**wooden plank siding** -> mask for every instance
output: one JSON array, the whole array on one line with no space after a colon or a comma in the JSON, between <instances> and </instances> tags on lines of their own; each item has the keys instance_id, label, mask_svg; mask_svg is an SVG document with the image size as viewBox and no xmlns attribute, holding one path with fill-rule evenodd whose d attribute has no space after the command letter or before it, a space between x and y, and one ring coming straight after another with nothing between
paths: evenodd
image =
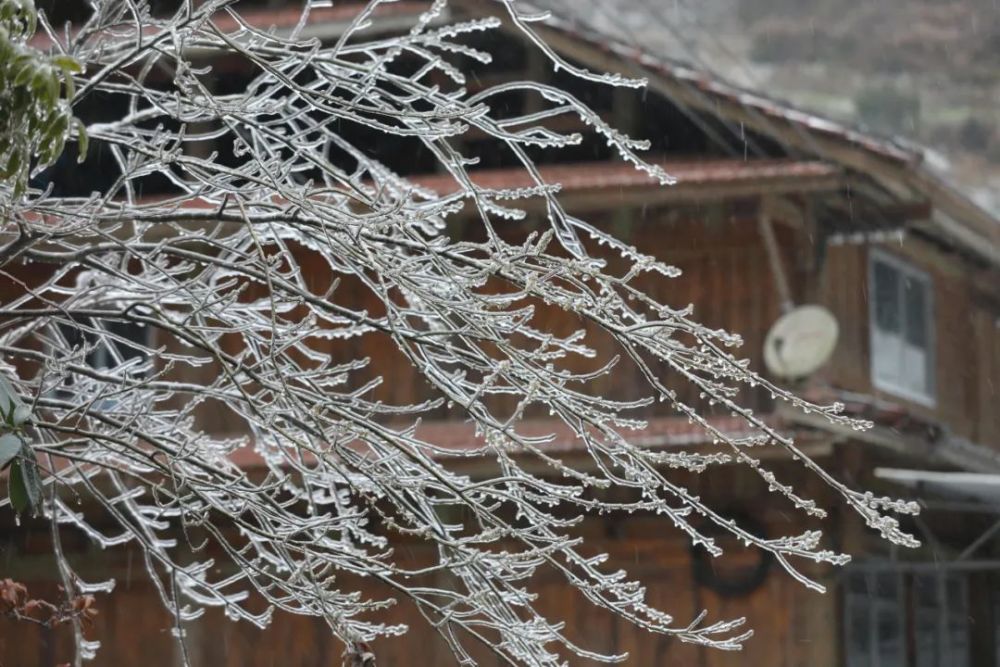
<instances>
[{"instance_id":1,"label":"wooden plank siding","mask_svg":"<svg viewBox=\"0 0 1000 667\"><path fill-rule=\"evenodd\" d=\"M876 388L872 381L869 333L868 269L869 247L862 245L832 246L828 251L822 278L822 302L830 308L840 322L840 340L826 374L832 386L902 405L913 414L941 424L956 434L984 447L1000 450L1000 412L995 407L1000 387L1000 296L1000 273L980 269L915 238L908 237L901 243L871 245L926 273L932 281L935 391L934 405L924 405Z\"/></svg>"},{"instance_id":2,"label":"wooden plank siding","mask_svg":"<svg viewBox=\"0 0 1000 667\"><path fill-rule=\"evenodd\" d=\"M762 588L742 598L724 599L692 582L687 542L661 520L644 517L593 519L584 524L592 548L610 553L609 569L627 567L647 586L649 602L671 612L678 623L686 623L705 607L713 620L745 616L757 633L741 654L714 651L647 634L589 606L564 581L542 577L532 583L542 613L567 619L567 635L589 649L631 652L631 665L829 667L840 665L837 597L810 592L784 574L772 571ZM868 249L862 245L830 246L818 274L810 274L813 246L802 228L778 219L775 229L797 303L812 293L838 317L841 338L831 362L814 381L904 404L916 414L943 422L962 437L1000 449L1000 411L995 408L1000 376L1000 338L997 321L1000 286L989 278L996 275L913 238L883 248L933 276L938 398L932 409L876 391L871 383L867 289ZM656 298L677 307L695 304L694 320L742 334L746 344L737 354L752 359L751 367L762 371L761 352L766 331L780 314L778 296L755 216L718 207L626 211L599 219L606 225L618 224L623 235L640 249L682 269L684 276L670 281L650 274L640 284ZM101 614L92 634L106 645L93 665L145 664L149 667L174 667L178 662L167 619L153 591L138 575L138 555L120 551L100 552L80 538L70 546L93 580L111 571L121 581L117 592L99 599ZM304 667L339 664L340 650L321 621L279 615L266 634L212 612L189 630L195 664ZM795 514L761 488L759 478L734 466L683 482L715 508L744 507L763 518L773 535L821 527L788 521ZM373 397L395 403L415 402L434 394L384 335L368 335L346 341L316 341L337 359L370 358L373 364L356 381L380 375L388 379ZM0 552L0 576L24 576L36 594L55 594L51 562L45 555L46 532L42 526L20 530L3 523L0 533L8 537ZM445 647L422 623L413 607L402 603L385 614L385 621L410 623L416 630L404 638L381 641L376 647L380 666L450 664ZM0 664L47 667L69 659L68 635L45 638L39 630L0 622ZM823 525L832 543L862 554L875 539L854 521L839 522L835 517ZM641 395L636 368L624 362L615 376L596 381L589 389L625 399ZM378 301L354 278L345 276L336 297L344 305L379 313ZM199 411L202 426L217 433L239 431L240 423L208 402ZM585 323L540 305L536 325L564 335ZM322 295L334 276L305 251L300 257L311 290ZM791 467L784 469L785 478L803 484L828 507L837 505L828 494ZM769 412L773 402L763 391L746 389L739 399L759 412ZM612 343L590 325L588 336L602 358L612 354ZM410 563L428 560L426 547L408 543L398 549ZM342 580L343 587L383 595L368 582ZM649 416L670 415L668 407L658 402L645 412ZM431 417L442 420L459 418L459 413L442 408ZM681 399L698 405L694 390L684 389ZM5 299L20 289L10 282L1 288ZM597 362L573 359L573 369L582 370ZM509 230L513 240L528 233L526 226ZM818 572L821 582L833 584L832 573ZM245 298L262 295L263 286L255 286ZM857 464L858 472L870 467L871 458ZM498 663L478 652L484 666ZM545 406L539 406L528 416L541 416ZM183 371L211 374L211 368ZM572 665L598 664L574 659ZM238 340L225 342L235 352Z\"/></svg>"},{"instance_id":3,"label":"wooden plank siding","mask_svg":"<svg viewBox=\"0 0 1000 667\"><path fill-rule=\"evenodd\" d=\"M815 253L808 237L787 224L775 226L797 303L816 293L818 302L829 307L840 323L840 339L831 362L813 381L901 404L918 416L944 424L956 434L982 445L1000 449L1000 412L992 408L1000 381L1000 280L997 273L981 269L918 239L884 245L884 250L930 275L933 285L936 398L934 406L921 405L876 389L871 381L869 340L868 251L865 245L833 245L828 248L819 273L813 275L803 257ZM745 343L735 354L751 359L751 368L762 371L763 336L780 314L777 289L754 216L720 215L718 209L663 209L603 218L608 227L616 223L639 249L682 269L681 278L669 279L647 273L637 284L657 299L676 307L694 304L694 320L743 335ZM315 345L341 361L366 356L371 365L355 377L357 383L379 376L389 379L371 397L395 404L416 402L435 396L433 388L412 368L387 335L371 334L347 340L318 340ZM538 303L534 325L564 335L583 325L601 361L616 353L612 341L595 326ZM648 394L634 365L625 359L613 376L596 379L588 390L629 399ZM381 301L352 276L339 276L342 283L335 296L339 304L381 314ZM242 430L240 421L208 400L199 408L200 423L210 431L232 433ZM304 250L299 258L308 284L315 294L323 294L335 276L317 257ZM772 401L763 391L746 388L739 400L758 411L769 411ZM685 402L699 404L695 390L671 379L666 365L654 363L654 368L670 381ZM206 366L199 368L178 367L176 374L188 381L206 380L216 369ZM41 269L36 265L16 269L17 279L38 284ZM567 359L564 365L577 372L598 366L595 360ZM0 285L0 293L6 300L24 288L7 278ZM427 418L440 420L463 418L457 409L440 408ZM668 405L657 403L640 413L651 417L671 414ZM531 228L526 225L508 230L513 240L524 237ZM263 296L265 287L256 284L243 296L247 299ZM500 412L514 408L510 398L494 402ZM544 416L545 406L534 406L527 416ZM237 351L237 339L223 344L232 352ZM32 374L35 366L22 364L22 372ZM613 267L622 265L602 250Z\"/></svg>"},{"instance_id":4,"label":"wooden plank siding","mask_svg":"<svg viewBox=\"0 0 1000 667\"><path fill-rule=\"evenodd\" d=\"M647 602L670 612L680 625L692 621L701 609L709 610L707 623L744 617L755 633L740 653L703 649L667 636L654 635L593 607L566 583L552 579L531 587L539 596L538 612L551 618L563 618L567 623L566 635L586 649L630 654L629 665L736 667L753 663L774 667L833 667L836 653L829 625L835 598L809 591L783 574L772 573L761 588L745 597L724 599L692 582L687 547L649 538L611 544L597 539L593 546L611 552L608 568L629 567L647 587ZM339 665L341 647L322 620L277 613L270 628L262 632L246 623L232 623L215 609L188 627L188 650L194 664L233 667L310 667ZM98 599L100 614L88 636L103 643L93 667L113 667L142 664L146 667L173 667L179 663L178 650L170 634L172 623L159 604L155 591L147 584L138 580ZM423 621L409 603L403 601L380 616L379 621L410 624L413 630L403 637L381 640L373 644L381 667L453 664L442 640ZM72 658L69 628L49 631L0 619L0 660L15 667L53 667ZM56 598L55 584L28 583L33 594ZM484 667L504 664L482 649L471 651ZM575 658L571 665L594 666L605 663ZM367 594L372 590L345 580L342 584Z\"/></svg>"},{"instance_id":5,"label":"wooden plank siding","mask_svg":"<svg viewBox=\"0 0 1000 667\"><path fill-rule=\"evenodd\" d=\"M639 278L636 284L659 301L678 308L694 303L694 319L709 327L743 334L744 346L733 353L751 359L751 367L762 371L761 352L767 328L779 316L779 305L767 257L754 218L723 218L706 225L697 217L679 217L666 208L627 222L623 231L636 247L682 269L684 275L672 280L651 272ZM376 332L344 340L314 339L310 345L329 354L337 363L366 357L370 366L354 375L353 384L358 385L380 376L386 380L367 397L390 404L414 403L441 396L408 361L388 335ZM555 307L535 302L534 327L564 336L584 327L587 341L597 352L595 360L577 357L565 359L560 365L578 373L596 369L620 352L613 340L596 325ZM302 248L297 255L309 288L316 294L323 294L336 277L342 282L335 295L338 304L379 317L385 310L380 299L354 275L334 275L318 256ZM627 400L651 394L633 363L625 357L612 375L597 378L586 385L588 391ZM208 400L198 411L200 426L214 432L239 433L243 427L240 421ZM703 405L694 386L675 377L667 365L653 359L651 365L686 404L702 405L708 413L722 411ZM746 387L739 400L760 412L770 411L771 399L764 390ZM605 248L592 243L594 255L606 259L613 271L624 271L624 263ZM489 405L500 414L509 414L518 403L513 397L492 397ZM460 407L439 408L426 417L437 420L465 419ZM636 413L639 417L674 415L668 404L658 402ZM504 230L509 241L521 242L534 227L511 225ZM178 369L177 376L190 380L194 372L203 381L217 370L207 365L199 369ZM265 296L266 286L253 284L240 297L247 301ZM546 417L548 407L534 404L526 413L527 418ZM488 290L510 290L497 282ZM229 352L237 352L235 339Z\"/></svg>"},{"instance_id":6,"label":"wooden plank siding","mask_svg":"<svg viewBox=\"0 0 1000 667\"><path fill-rule=\"evenodd\" d=\"M549 618L565 618L567 637L586 649L630 654L629 665L736 667L755 663L772 667L835 667L837 653L830 620L835 615L836 597L810 591L773 566L762 586L746 596L724 598L693 582L688 540L659 516L591 517L571 532L587 539L584 554L609 553L604 570L628 569L647 589L646 601L672 615L677 626L687 624L706 608L708 623L744 617L755 633L740 653L711 650L645 632L590 605L554 571L544 570L526 585L539 596L538 611ZM99 615L89 637L103 641L94 667L141 664L147 667L176 667L179 656L170 634L172 621L161 609L154 589L144 580L140 554L132 547L102 552L80 539L67 541L69 556L86 579L113 576L119 582L114 594L98 596ZM186 627L189 654L195 664L225 667L310 667L339 664L341 648L321 620L276 613L272 626L263 632L245 623L233 624L216 610ZM737 510L749 503L768 535L791 534L819 527L819 523L799 521L787 502L767 493L762 481L742 468L726 467L704 477L672 470L673 479L721 510ZM410 624L414 631L402 637L375 642L380 667L453 664L446 647L407 600L402 600L379 617L381 621ZM21 667L52 667L71 658L68 627L51 632L0 620L0 664ZM56 598L50 559L42 555L46 530L43 522L32 520L17 534L10 531L3 574L25 581L34 596ZM435 557L431 548L409 538L397 538L396 555L404 565L426 565ZM727 572L752 566L758 556L735 543L723 542L732 552L719 562ZM384 599L390 592L370 581L343 577L337 583L345 590L357 590L367 597ZM802 491L826 505L831 499L821 484L804 480ZM485 650L475 649L471 653L483 667L503 664ZM793 474L794 463L775 463L775 473L784 478ZM822 583L832 584L832 571L806 569ZM596 667L601 662L574 658L569 664ZM827 521L831 543L835 543L836 526Z\"/></svg>"}]
</instances>

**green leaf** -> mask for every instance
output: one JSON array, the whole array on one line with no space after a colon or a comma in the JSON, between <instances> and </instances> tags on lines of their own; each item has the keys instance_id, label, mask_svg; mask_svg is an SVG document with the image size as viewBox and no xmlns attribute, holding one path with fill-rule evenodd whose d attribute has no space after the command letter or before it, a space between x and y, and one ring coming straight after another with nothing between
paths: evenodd
<instances>
[{"instance_id":1,"label":"green leaf","mask_svg":"<svg viewBox=\"0 0 1000 667\"><path fill-rule=\"evenodd\" d=\"M77 140L79 148L78 163L82 163L86 159L88 150L89 138L84 123L77 118L74 118L74 122L76 126L78 135Z\"/></svg>"},{"instance_id":2,"label":"green leaf","mask_svg":"<svg viewBox=\"0 0 1000 667\"><path fill-rule=\"evenodd\" d=\"M22 446L21 440L13 434L10 433L0 436L0 470L6 468L9 463L16 457Z\"/></svg>"},{"instance_id":3,"label":"green leaf","mask_svg":"<svg viewBox=\"0 0 1000 667\"><path fill-rule=\"evenodd\" d=\"M59 75L53 69L49 68L47 75L47 84L48 94L52 101L53 107L57 104L59 99L59 95L61 88L61 81Z\"/></svg>"},{"instance_id":4,"label":"green leaf","mask_svg":"<svg viewBox=\"0 0 1000 667\"><path fill-rule=\"evenodd\" d=\"M15 427L19 426L30 417L30 408L24 404L20 397L6 377L0 374L0 415L11 427Z\"/></svg>"},{"instance_id":5,"label":"green leaf","mask_svg":"<svg viewBox=\"0 0 1000 667\"><path fill-rule=\"evenodd\" d=\"M24 85L35 76L35 62L29 59L21 66L14 78L14 83L17 87Z\"/></svg>"},{"instance_id":6,"label":"green leaf","mask_svg":"<svg viewBox=\"0 0 1000 667\"><path fill-rule=\"evenodd\" d=\"M7 164L0 173L0 178L8 179L12 177L20 171L21 165L21 157L19 151L13 151L10 156Z\"/></svg>"},{"instance_id":7,"label":"green leaf","mask_svg":"<svg viewBox=\"0 0 1000 667\"><path fill-rule=\"evenodd\" d=\"M22 472L24 479L26 488L33 512L36 513L41 504L42 488L42 484L37 465L34 458L34 454L30 447L26 443L22 443Z\"/></svg>"},{"instance_id":8,"label":"green leaf","mask_svg":"<svg viewBox=\"0 0 1000 667\"><path fill-rule=\"evenodd\" d=\"M8 38L6 31L0 28L0 63L3 63L3 68L7 67L14 54L14 49Z\"/></svg>"},{"instance_id":9,"label":"green leaf","mask_svg":"<svg viewBox=\"0 0 1000 667\"><path fill-rule=\"evenodd\" d=\"M27 445L22 443L20 454L11 465L9 480L8 496L15 513L19 516L29 509L35 515L40 505L42 489L41 480L38 474L37 468L32 451Z\"/></svg>"},{"instance_id":10,"label":"green leaf","mask_svg":"<svg viewBox=\"0 0 1000 667\"><path fill-rule=\"evenodd\" d=\"M75 84L71 73L64 70L63 75L64 82L65 86L66 94L65 96L67 100L71 101L75 95Z\"/></svg>"},{"instance_id":11,"label":"green leaf","mask_svg":"<svg viewBox=\"0 0 1000 667\"><path fill-rule=\"evenodd\" d=\"M33 0L21 0L21 8L27 20L27 29L26 33L29 37L34 34L37 28L37 15Z\"/></svg>"},{"instance_id":12,"label":"green leaf","mask_svg":"<svg viewBox=\"0 0 1000 667\"><path fill-rule=\"evenodd\" d=\"M19 427L31 417L31 407L22 404L17 406L16 406L13 412L13 422L15 427Z\"/></svg>"},{"instance_id":13,"label":"green leaf","mask_svg":"<svg viewBox=\"0 0 1000 667\"><path fill-rule=\"evenodd\" d=\"M59 55L52 58L51 62L65 71L78 74L82 73L83 69L79 62L70 56L64 55Z\"/></svg>"},{"instance_id":14,"label":"green leaf","mask_svg":"<svg viewBox=\"0 0 1000 667\"><path fill-rule=\"evenodd\" d=\"M13 402L16 404L20 399L18 394L11 383L4 374L0 374L0 402L7 404Z\"/></svg>"},{"instance_id":15,"label":"green leaf","mask_svg":"<svg viewBox=\"0 0 1000 667\"><path fill-rule=\"evenodd\" d=\"M56 144L59 140L64 139L68 125L69 119L65 114L59 114L53 119L51 123L45 131L42 140L43 144L50 145Z\"/></svg>"},{"instance_id":16,"label":"green leaf","mask_svg":"<svg viewBox=\"0 0 1000 667\"><path fill-rule=\"evenodd\" d=\"M44 102L46 113L50 113L55 109L56 99L50 98L50 78L48 75L47 68L41 67L36 67L30 82L30 88L40 101Z\"/></svg>"},{"instance_id":17,"label":"green leaf","mask_svg":"<svg viewBox=\"0 0 1000 667\"><path fill-rule=\"evenodd\" d=\"M8 497L15 513L19 516L24 513L26 509L30 508L30 500L22 473L22 463L16 460L11 466L8 484Z\"/></svg>"}]
</instances>

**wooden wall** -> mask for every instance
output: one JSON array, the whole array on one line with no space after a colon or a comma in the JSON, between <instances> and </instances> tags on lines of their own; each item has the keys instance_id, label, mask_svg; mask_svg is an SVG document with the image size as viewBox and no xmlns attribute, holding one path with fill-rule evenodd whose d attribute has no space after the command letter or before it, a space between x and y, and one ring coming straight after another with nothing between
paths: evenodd
<instances>
[{"instance_id":1,"label":"wooden wall","mask_svg":"<svg viewBox=\"0 0 1000 667\"><path fill-rule=\"evenodd\" d=\"M594 546L612 554L611 567L628 567L648 586L650 601L665 608L681 623L706 607L715 619L746 615L757 634L739 655L710 651L642 633L585 605L560 581L541 579L534 584L542 595L541 610L568 619L570 636L595 649L631 652L633 665L697 665L701 667L758 664L778 667L839 665L836 596L812 594L783 574L774 571L761 589L744 598L722 599L692 582L687 544L660 523L636 518L589 522ZM741 333L746 342L741 352L759 370L764 334L780 313L777 294L755 218L709 211L679 213L667 211L632 212L621 232L641 249L683 269L679 279L650 278L647 287L658 298L677 307L694 303L696 321ZM917 239L884 247L927 272L934 280L938 401L934 408L905 404L917 413L943 421L957 433L984 445L1000 447L1000 410L995 409L1000 376L1000 332L997 327L1000 284L995 275ZM837 387L906 403L874 390L869 374L867 248L859 244L830 247L820 275L810 275L802 256L813 251L805 236L782 224L776 229L798 302L814 297L836 313L842 333L834 358L820 377ZM96 665L144 664L153 667L178 664L168 622L147 584L129 575L126 556L99 553L81 544L79 558L87 559L93 572L116 570L122 583L112 596L100 599L101 615L93 633L107 644ZM246 625L234 625L212 614L191 630L191 644L202 665L338 665L340 648L319 621L280 616L264 637ZM381 338L371 337L348 341L337 355L372 357L372 371L393 378L382 390L387 401L406 402L428 396L428 387ZM54 592L50 565L43 555L44 532L31 533L3 525L7 543L0 542L0 577L23 574L37 593ZM46 637L38 630L0 623L0 665L48 667L68 658L67 636ZM447 664L441 644L423 627L403 639L386 641L377 646L380 665ZM742 482L737 472L707 477L740 503L756 508L775 526L789 513ZM593 389L628 398L638 393L635 370L625 365L617 376L596 383ZM564 333L581 324L542 308L539 323ZM351 305L369 304L370 297L347 281L339 294ZM768 410L769 397L749 390L741 399L759 410ZM321 294L332 277L313 266L308 274ZM220 421L217 414L204 422L207 428L232 429L239 425ZM414 621L414 612L401 605L390 620ZM612 352L607 340L592 330L592 342L605 354ZM445 419L456 415L443 411L435 417ZM24 538L36 545L25 552ZM659 403L653 415L666 411Z\"/></svg>"},{"instance_id":2,"label":"wooden wall","mask_svg":"<svg viewBox=\"0 0 1000 667\"><path fill-rule=\"evenodd\" d=\"M821 299L835 314L840 324L840 341L828 369L828 379L835 386L902 405L915 414L942 423L954 433L983 446L1000 449L1000 412L995 407L1000 391L1000 272L979 267L910 235L901 243L874 244L883 252L892 255L925 272L933 283L935 402L933 406L922 405L878 389L872 383L870 369L868 274L869 248L863 245L843 245L830 247L821 278Z\"/></svg>"},{"instance_id":3,"label":"wooden wall","mask_svg":"<svg viewBox=\"0 0 1000 667\"><path fill-rule=\"evenodd\" d=\"M549 616L566 620L568 636L588 649L630 653L629 665L732 667L761 664L771 667L819 667L836 665L836 639L830 619L834 617L837 598L808 591L785 575L774 571L760 589L741 599L723 599L692 582L686 547L650 537L633 537L613 543L598 541L594 545L613 554L608 567L629 567L648 588L647 601L670 612L679 624L691 621L700 610L707 609L709 622L745 617L755 634L738 653L704 649L663 636L653 635L595 609L566 584L552 580L533 587L540 595L539 611ZM188 629L188 648L194 664L200 667L309 667L338 665L342 646L332 638L323 620L277 614L271 627L262 632L246 623L232 623L217 612L211 612ZM100 615L88 636L103 642L94 667L141 665L145 667L173 667L179 664L178 650L170 635L171 621L161 609L152 587L136 582L99 600ZM53 667L71 659L70 632L64 627L51 632L34 627L0 620L0 663L6 667ZM453 664L443 643L404 602L379 620L410 623L413 630L403 637L377 641L374 646L380 667ZM54 586L29 582L33 591L55 595ZM502 664L481 651L475 651L484 667ZM574 658L569 664L591 666L603 663Z\"/></svg>"},{"instance_id":4,"label":"wooden wall","mask_svg":"<svg viewBox=\"0 0 1000 667\"><path fill-rule=\"evenodd\" d=\"M658 517L633 515L590 519L578 531L588 540L588 552L611 554L605 570L627 569L647 587L647 602L671 614L678 626L690 622L703 608L709 610L708 622L744 617L755 634L738 653L706 649L642 631L590 605L555 573L542 571L528 586L540 595L539 610L548 617L566 619L568 637L587 649L631 654L627 665L679 667L741 667L752 664L773 667L833 667L838 664L835 591L825 595L810 591L773 566L762 586L746 596L723 598L693 581L688 540ZM112 595L98 595L99 618L88 636L104 643L94 667L130 665L176 667L179 653L170 635L171 622L142 573L138 553L117 549L101 552L79 541L67 544L84 577L115 576L119 585ZM193 663L200 667L310 667L339 665L341 646L332 639L323 621L277 613L273 625L262 633L246 623L235 624L214 612L188 627L188 647ZM818 526L796 520L786 503L767 493L759 479L741 468L727 467L703 478L677 472L677 480L721 510L748 503L770 536L798 533ZM408 623L413 630L403 637L375 642L379 667L453 664L445 646L404 600L379 620ZM26 625L0 621L0 665L7 667L52 667L70 659L70 637L66 627L50 633ZM39 521L11 536L0 551L3 575L25 580L33 594L53 598L57 595L48 560L39 550L46 529ZM434 555L415 541L396 549L403 563L427 563ZM758 555L735 545L721 567L741 568L754 562ZM343 579L341 585L375 597L387 594L369 582ZM500 666L496 658L480 651L473 652L483 667ZM805 491L828 503L820 484L809 483ZM832 571L811 570L821 583L834 584ZM570 657L570 665L596 666L597 662ZM783 463L776 472L783 476L791 475L791 463ZM830 540L836 540L836 523L830 522Z\"/></svg>"},{"instance_id":5,"label":"wooden wall","mask_svg":"<svg viewBox=\"0 0 1000 667\"><path fill-rule=\"evenodd\" d=\"M1000 412L994 409L1000 381L1000 275L910 235L904 242L885 243L881 248L929 274L934 284L935 345L937 400L931 408L876 390L871 382L867 283L869 250L864 244L830 245L818 272L814 270L812 237L779 220L776 230L796 303L817 302L829 307L840 323L840 339L832 361L816 378L833 386L902 404L914 413L942 423L957 434L981 445L1000 448ZM780 314L778 295L754 211L738 213L736 207L714 206L648 210L625 209L616 213L590 213L586 217L613 230L644 251L680 268L684 275L673 280L651 273L640 280L642 287L659 300L677 307L695 304L693 319L713 328L721 328L741 334L746 342L735 354L751 359L751 367L761 372L764 335ZM379 376L391 378L371 396L393 404L416 402L436 395L433 389L409 364L386 335L372 334L343 341L317 341L338 360L368 357L372 365L355 377L357 383ZM539 303L534 325L566 335L580 326L588 330L588 341L599 351L599 360L571 359L566 364L575 370L591 369L618 352L608 338L594 326ZM636 368L625 360L614 375L593 381L588 390L627 399L649 394ZM355 277L344 276L336 297L339 304L379 314L379 301ZM202 427L218 432L239 432L245 428L239 419L207 401L200 410ZM311 289L322 295L335 276L315 257L302 253L303 272ZM697 392L673 378L667 365L654 363L654 368L670 381L686 402L698 404ZM739 400L761 412L769 411L772 403L764 391L746 389ZM37 283L40 278L36 265L16 271L20 280ZM181 369L189 381L214 372L211 367ZM442 408L427 416L432 419L463 418L457 411ZM646 410L647 417L671 414L667 404L657 403ZM13 294L22 288L6 278L0 284L0 294ZM506 230L514 240L527 234L531 227L513 225ZM498 410L510 409L514 402L497 400ZM594 249L613 264L617 264L605 249ZM529 416L544 416L544 406L537 406Z\"/></svg>"},{"instance_id":6,"label":"wooden wall","mask_svg":"<svg viewBox=\"0 0 1000 667\"><path fill-rule=\"evenodd\" d=\"M756 221L751 217L723 216L713 209L711 224L705 223L705 212L693 208L680 214L676 211L627 211L618 232L640 249L682 269L683 276L669 280L658 274L646 274L638 284L660 302L677 307L695 304L694 319L713 329L719 328L742 334L746 344L733 353L751 359L751 367L760 370L764 335L779 314L779 303ZM417 403L439 395L384 333L371 333L345 340L316 339L309 344L328 353L338 362L367 357L370 366L354 375L355 387L378 376L387 380L367 397L391 404ZM579 373L597 369L621 351L598 326L553 307L537 302L533 326L565 336L580 328L587 330L587 341L597 352L597 359L569 358L560 364ZM384 311L380 299L354 275L334 275L319 257L303 249L299 258L308 287L315 293L322 296L336 277L342 282L334 297L338 304L378 316ZM624 358L613 375L597 378L586 386L589 392L629 400L651 395L636 366ZM200 425L209 431L236 433L246 430L239 417L208 401L199 410ZM700 405L708 412L715 411L698 398L698 390L674 375L667 365L652 359L652 365L687 404ZM747 387L739 400L761 412L769 411L772 402L766 391ZM441 407L425 417L436 420L465 419L459 408ZM217 370L206 365L199 369L182 368L186 380L205 381ZM511 397L493 397L491 405L500 414L507 414L518 402ZM607 259L614 270L622 272L625 265L605 248L594 244L593 253ZM511 225L504 230L512 242L522 240L534 227ZM669 406L658 402L636 415L661 416L674 414ZM587 217L607 226L616 225L614 216L597 214ZM547 416L547 406L535 405L525 415L530 418ZM262 298L265 287L253 284L243 298ZM490 289L510 289L496 285Z\"/></svg>"}]
</instances>

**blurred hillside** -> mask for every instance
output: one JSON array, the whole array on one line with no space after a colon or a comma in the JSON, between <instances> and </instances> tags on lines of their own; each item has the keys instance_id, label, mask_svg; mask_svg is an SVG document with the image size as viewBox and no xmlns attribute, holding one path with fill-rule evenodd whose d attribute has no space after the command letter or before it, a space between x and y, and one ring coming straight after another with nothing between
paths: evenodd
<instances>
[{"instance_id":1,"label":"blurred hillside","mask_svg":"<svg viewBox=\"0 0 1000 667\"><path fill-rule=\"evenodd\" d=\"M792 102L797 106L865 128L877 134L900 136L929 148L928 163L988 209L1000 214L1000 0L543 0L544 4L651 50L707 69L734 83Z\"/></svg>"}]
</instances>

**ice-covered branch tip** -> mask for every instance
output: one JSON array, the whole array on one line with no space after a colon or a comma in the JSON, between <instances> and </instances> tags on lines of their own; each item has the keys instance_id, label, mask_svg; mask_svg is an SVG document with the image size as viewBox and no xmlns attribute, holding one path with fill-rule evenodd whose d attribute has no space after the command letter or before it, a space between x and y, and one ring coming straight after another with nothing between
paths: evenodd
<instances>
[{"instance_id":1,"label":"ice-covered branch tip","mask_svg":"<svg viewBox=\"0 0 1000 667\"><path fill-rule=\"evenodd\" d=\"M755 452L780 447L825 481L890 541L913 544L890 514L915 508L851 491L820 468L771 424L735 402L739 388L754 385L841 424L862 427L830 407L810 406L753 373L730 353L739 337L707 328L643 290L647 273L667 281L680 273L561 208L558 182L546 183L532 149L579 145L582 134L558 131L553 119L572 116L627 162L665 184L672 178L642 157L643 143L616 131L570 92L542 82L502 82L467 90L467 70L491 62L480 36L491 31L539 50L551 65L593 86L640 86L643 81L582 71L544 44L520 2L482 3L500 16L457 17L443 0L412 17L412 29L391 39L366 28L400 5L373 0L335 40L306 39L306 23L272 31L240 17L230 1L183 2L173 16L156 17L142 1L92 0L92 14L63 44L81 68L70 75L74 112L98 92L117 112L84 130L109 158L101 191L63 197L58 169L24 193L9 179L0 186L4 240L0 261L10 292L0 306L0 345L11 398L27 408L6 424L0 447L20 469L40 472L38 493L16 509L37 508L55 526L79 530L101 547L137 546L183 646L186 626L210 607L265 628L276 611L321 617L351 651L407 628L380 620L393 595L409 597L466 664L475 645L515 664L560 665L572 654L603 659L564 636L560 620L538 613L529 581L541 569L559 574L591 603L650 631L730 650L749 636L738 621L711 624L674 618L647 603L642 585L589 554L573 529L583 516L613 511L653 513L715 554L721 549L700 527L705 521L775 555L788 572L811 587L801 562L844 563L846 556L823 549L817 532L761 539L713 510L669 473L676 468L709 474L718 464L743 463L808 516L824 510L765 467ZM713 453L666 452L639 446L644 414L661 402L717 443ZM506 188L477 183L475 157L463 141L475 132L525 170L530 185ZM429 157L454 186L440 192L398 174L375 157L381 147ZM743 433L736 436L681 399L662 369L738 419ZM623 401L592 389L622 362L637 367L642 397ZM616 344L617 356L604 358L585 333L548 330L554 311L561 321L582 322ZM462 443L441 441L421 420L436 415L473 425ZM113 582L87 584L74 573L53 539L62 574L78 596L111 589ZM433 546L433 563L412 563L391 548L400 539ZM492 460L496 471L472 478L450 464L470 455ZM430 389L417 397L397 390L402 365L410 365ZM509 92L533 98L529 109L512 116L492 104ZM224 61L246 73L245 86L222 85L213 72ZM541 409L551 415L552 433L529 432L521 421ZM559 447L567 439L581 444L589 461L562 460ZM518 236L511 220L539 219L542 231ZM84 658L96 647L79 637ZM329 8L312 2L313 20ZM155 182L163 194L143 194Z\"/></svg>"}]
</instances>

